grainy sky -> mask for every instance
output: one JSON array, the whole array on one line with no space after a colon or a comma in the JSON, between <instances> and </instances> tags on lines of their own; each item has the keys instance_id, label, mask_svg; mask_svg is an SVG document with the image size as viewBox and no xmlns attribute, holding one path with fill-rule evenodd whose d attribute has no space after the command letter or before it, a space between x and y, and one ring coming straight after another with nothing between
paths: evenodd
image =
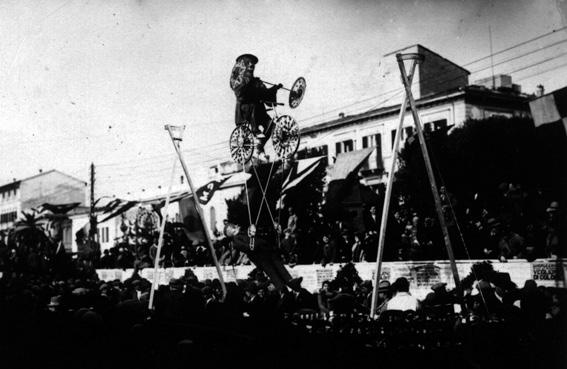
<instances>
[{"instance_id":1,"label":"grainy sky","mask_svg":"<svg viewBox=\"0 0 567 369\"><path fill-rule=\"evenodd\" d=\"M418 42L473 72L487 67L489 59L473 64L466 64L490 54L489 25L492 32L494 52L501 50L567 25L565 0L523 0L321 1L58 1L0 1L0 32L2 39L0 50L0 183L34 174L39 170L58 169L87 180L89 163L96 163L101 195L168 183L172 149L163 124L187 124L184 147L193 150L186 155L192 166L205 166L218 157L227 158L226 142L234 124L234 96L228 85L229 75L237 55L250 52L260 58L255 74L266 80L290 85L299 76L305 76L308 84L307 94L300 108L289 112L304 126L337 115L339 111L356 112L381 104L380 91L379 63L382 55ZM537 84L542 83L549 92L567 84L566 31L559 32L494 57L496 73L511 73L526 92L533 92ZM472 74L471 81L486 76L489 69Z\"/></svg>"}]
</instances>

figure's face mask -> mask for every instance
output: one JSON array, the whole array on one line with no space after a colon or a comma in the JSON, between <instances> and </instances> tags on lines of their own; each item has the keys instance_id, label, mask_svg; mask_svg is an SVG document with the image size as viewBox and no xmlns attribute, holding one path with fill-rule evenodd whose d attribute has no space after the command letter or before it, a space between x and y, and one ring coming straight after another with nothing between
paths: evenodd
<instances>
[{"instance_id":1,"label":"figure's face mask","mask_svg":"<svg viewBox=\"0 0 567 369\"><path fill-rule=\"evenodd\" d=\"M242 61L242 63L245 68L245 73L251 75L249 76L254 76L255 64L250 58L243 58Z\"/></svg>"},{"instance_id":2,"label":"figure's face mask","mask_svg":"<svg viewBox=\"0 0 567 369\"><path fill-rule=\"evenodd\" d=\"M230 81L230 87L234 90L251 80L254 76L254 72L255 66L254 60L248 57L242 57L237 61L232 70Z\"/></svg>"}]
</instances>

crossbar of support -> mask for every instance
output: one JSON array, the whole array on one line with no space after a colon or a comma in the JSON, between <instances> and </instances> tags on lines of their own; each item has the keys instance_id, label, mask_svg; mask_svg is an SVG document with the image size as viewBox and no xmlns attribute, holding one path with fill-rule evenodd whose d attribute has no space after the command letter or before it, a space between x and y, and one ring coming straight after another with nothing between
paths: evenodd
<instances>
[{"instance_id":1,"label":"crossbar of support","mask_svg":"<svg viewBox=\"0 0 567 369\"><path fill-rule=\"evenodd\" d=\"M223 301L226 296L227 292L221 268L216 255L205 219L202 207L197 198L194 195L194 204L203 226L205 237L216 269L223 293ZM188 168L181 151L180 146L181 137L176 137L176 133L180 131L180 127L167 125L164 127L168 131L174 147L178 156L192 193L192 194L196 195L196 190L191 179Z\"/></svg>"}]
</instances>

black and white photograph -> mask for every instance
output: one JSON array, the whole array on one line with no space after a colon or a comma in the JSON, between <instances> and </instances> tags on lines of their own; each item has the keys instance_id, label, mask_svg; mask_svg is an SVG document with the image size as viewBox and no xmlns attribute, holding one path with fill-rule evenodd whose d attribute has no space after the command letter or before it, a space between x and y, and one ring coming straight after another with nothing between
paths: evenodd
<instances>
[{"instance_id":1,"label":"black and white photograph","mask_svg":"<svg viewBox=\"0 0 567 369\"><path fill-rule=\"evenodd\" d=\"M0 367L4 369L358 368L567 369L567 154L567 0L0 0Z\"/></svg>"}]
</instances>

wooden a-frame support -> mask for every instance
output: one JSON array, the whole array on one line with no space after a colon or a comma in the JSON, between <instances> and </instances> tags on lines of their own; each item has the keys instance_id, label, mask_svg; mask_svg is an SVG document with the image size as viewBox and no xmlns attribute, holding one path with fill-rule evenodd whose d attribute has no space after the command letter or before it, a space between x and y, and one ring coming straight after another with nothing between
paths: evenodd
<instances>
[{"instance_id":1,"label":"wooden a-frame support","mask_svg":"<svg viewBox=\"0 0 567 369\"><path fill-rule=\"evenodd\" d=\"M189 173L187 165L183 157L180 146L182 140L182 136L185 126L176 126L166 125L165 128L169 134L183 170L191 191L194 197L194 204L202 224L205 236L219 279L223 295L223 301L226 296L227 291L221 268L215 253L208 227L206 223L202 207L195 195L196 191ZM172 182L175 169L175 163L172 170L172 177L166 199L165 214L160 229L160 233L158 241L158 245L154 269L154 277L150 294L149 309L153 309L154 292L157 287L158 279L158 270L160 253L163 242L163 236L165 225L167 218L167 210L169 203Z\"/></svg>"},{"instance_id":2,"label":"wooden a-frame support","mask_svg":"<svg viewBox=\"0 0 567 369\"><path fill-rule=\"evenodd\" d=\"M439 222L442 230L444 241L451 266L452 273L457 291L461 292L460 280L454 256L453 250L441 204L440 198L425 140L420 119L414 98L411 89L412 81L417 64L421 63L424 59L423 55L415 53L407 54L396 54L397 61L399 66L402 81L405 91L405 96L400 110L399 121L394 141L392 162L387 185L382 215L375 272L374 274L372 300L370 314L371 318L375 316L377 308L377 298L378 286L380 281L382 258L384 247L386 230L394 176L398 154L401 135L405 113L409 103L409 105L418 136L421 150L423 156ZM409 74L407 73L404 61L409 60L411 64Z\"/></svg>"}]
</instances>

